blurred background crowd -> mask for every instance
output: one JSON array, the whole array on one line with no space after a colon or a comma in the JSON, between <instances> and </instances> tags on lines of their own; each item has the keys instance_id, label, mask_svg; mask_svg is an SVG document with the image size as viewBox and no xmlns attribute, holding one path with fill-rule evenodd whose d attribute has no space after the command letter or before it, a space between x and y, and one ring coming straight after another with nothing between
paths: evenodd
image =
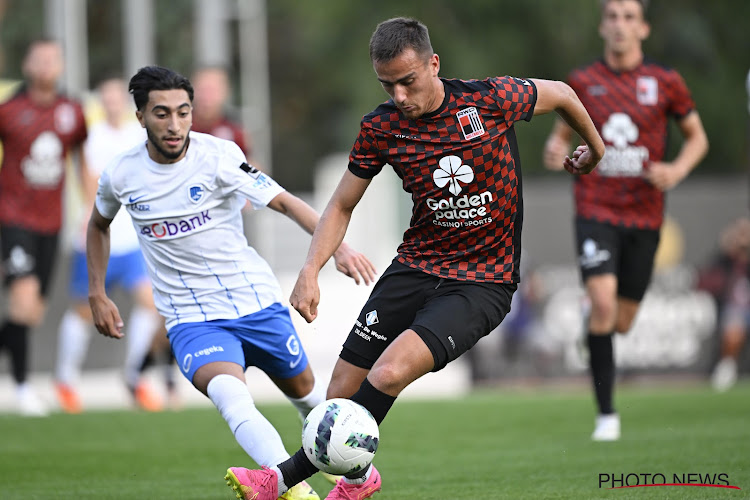
<instances>
[{"instance_id":1,"label":"blurred background crowd","mask_svg":"<svg viewBox=\"0 0 750 500\"><path fill-rule=\"evenodd\" d=\"M505 74L564 80L570 70L600 57L599 10L596 0L533 0L522 3L487 0L412 2L385 0L378 2L262 0L0 0L0 102L11 96L24 79L23 59L30 42L43 36L61 42L65 64L59 79L60 90L83 103L88 129L107 119L109 105L102 84L117 76L126 82L141 65L165 65L190 77L196 88L194 129L236 140L251 161L287 188L321 210L343 170L362 115L386 97L373 75L367 52L369 36L378 22L397 15L414 16L435 29L431 35L435 51L443 57L441 76L482 77ZM647 18L655 29L645 44L646 54L679 70L689 85L712 146L708 156L687 180L669 193L655 276L631 335L617 339L616 354L621 377L657 377L711 384L721 392L750 370L750 353L745 341L750 316L748 182L750 158L750 41L744 20L750 19L750 2L652 2ZM541 149L554 121L551 116L540 116L549 126L516 127L525 178L524 270L511 316L458 366L467 388L479 384L581 381L587 367L577 345L586 304L573 253L571 178L544 170ZM66 186L61 248L50 288L48 313L30 337L30 369L37 388L53 386L59 351L58 329L69 307L70 259L91 200L80 188L72 161ZM382 272L408 224L410 204L395 175L381 175L357 211L347 241L364 250ZM352 292L350 283L333 277L322 286L328 313L317 326L299 325L315 366L331 364L358 308L342 305L365 298L362 291ZM263 212L245 215L248 240L271 264L288 293L303 261L309 240ZM126 384L135 398L136 375L127 375L128 349L96 336L88 346L88 356L79 355L82 373L108 374L102 380L132 379ZM170 374L164 387L132 403L151 410L180 405ZM14 409L9 359L0 356L0 412ZM159 353L159 346L142 344L140 369L148 370L150 360L174 370ZM43 404L53 409L62 403L41 388ZM116 296L125 304L139 304L136 295L125 293ZM121 104L128 121L135 120L130 99ZM673 155L680 141L668 145Z\"/></svg>"}]
</instances>

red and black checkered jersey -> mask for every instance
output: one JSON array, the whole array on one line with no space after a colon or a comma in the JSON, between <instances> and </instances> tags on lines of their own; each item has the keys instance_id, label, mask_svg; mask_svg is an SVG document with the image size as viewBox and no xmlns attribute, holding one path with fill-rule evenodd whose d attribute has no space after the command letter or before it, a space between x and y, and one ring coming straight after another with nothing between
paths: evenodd
<instances>
[{"instance_id":1,"label":"red and black checkered jersey","mask_svg":"<svg viewBox=\"0 0 750 500\"><path fill-rule=\"evenodd\" d=\"M0 139L3 145L3 158L0 170L0 224L24 228L42 233L51 234L60 231L62 220L62 191L64 183L66 157L71 148L80 144L88 137L82 106L76 101L60 95L50 106L40 106L32 102L25 91L21 91L0 106Z\"/></svg>"},{"instance_id":2,"label":"red and black checkered jersey","mask_svg":"<svg viewBox=\"0 0 750 500\"><path fill-rule=\"evenodd\" d=\"M414 120L407 119L390 100L383 104L362 119L360 132L350 153L349 170L361 178L372 178L388 163L402 180L404 190L411 194L413 202L411 222L398 249L397 260L406 265L440 277L479 282L516 283L519 277L520 248L523 211L519 154L513 124L519 120L531 120L536 100L536 87L531 81L507 76L478 80L441 79L445 90L445 100L437 110Z\"/></svg>"},{"instance_id":3,"label":"red and black checkered jersey","mask_svg":"<svg viewBox=\"0 0 750 500\"><path fill-rule=\"evenodd\" d=\"M678 120L690 113L695 107L689 91L681 76L676 71L646 60L632 71L615 72L600 60L586 67L573 71L569 77L569 82L587 109L606 144L605 156L592 174L576 177L574 190L577 216L584 218L626 227L645 229L658 229L663 222L664 194L643 178L643 172L649 168L650 162L663 161L667 147L668 121L671 116Z\"/></svg>"}]
</instances>

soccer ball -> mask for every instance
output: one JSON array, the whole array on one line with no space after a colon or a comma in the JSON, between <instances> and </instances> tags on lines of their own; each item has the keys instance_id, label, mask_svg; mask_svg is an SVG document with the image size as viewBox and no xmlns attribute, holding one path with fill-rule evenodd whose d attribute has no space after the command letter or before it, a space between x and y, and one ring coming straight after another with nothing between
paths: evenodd
<instances>
[{"instance_id":1,"label":"soccer ball","mask_svg":"<svg viewBox=\"0 0 750 500\"><path fill-rule=\"evenodd\" d=\"M379 443L379 430L376 421L366 408L348 399L334 398L323 402L313 408L305 419L302 431L302 445L307 456L318 469L333 475L344 475L356 472L368 466L373 459Z\"/></svg>"}]
</instances>

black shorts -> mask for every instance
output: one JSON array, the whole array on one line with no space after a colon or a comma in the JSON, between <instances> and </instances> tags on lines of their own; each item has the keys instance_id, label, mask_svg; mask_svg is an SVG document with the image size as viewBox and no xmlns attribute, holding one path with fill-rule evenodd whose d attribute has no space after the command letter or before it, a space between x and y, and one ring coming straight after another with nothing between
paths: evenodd
<instances>
[{"instance_id":1,"label":"black shorts","mask_svg":"<svg viewBox=\"0 0 750 500\"><path fill-rule=\"evenodd\" d=\"M376 283L369 298L344 344L340 357L356 366L369 369L393 340L405 330L412 329L422 338L432 353L435 364L433 371L438 371L475 345L479 339L485 336L498 326L510 309L511 299L518 285L512 284L470 282L436 277L394 261Z\"/></svg>"},{"instance_id":2,"label":"black shorts","mask_svg":"<svg viewBox=\"0 0 750 500\"><path fill-rule=\"evenodd\" d=\"M37 277L40 283L40 291L42 296L46 296L54 265L57 257L58 241L58 234L44 234L17 227L11 227L1 226L0 231L0 245L2 256L2 268L4 275L4 281L5 287L17 279L32 275Z\"/></svg>"},{"instance_id":3,"label":"black shorts","mask_svg":"<svg viewBox=\"0 0 750 500\"><path fill-rule=\"evenodd\" d=\"M617 278L619 296L638 301L642 300L651 279L656 251L659 243L660 234L658 230L627 228L580 218L575 219L579 268L584 282L591 276L605 274L614 274Z\"/></svg>"}]
</instances>

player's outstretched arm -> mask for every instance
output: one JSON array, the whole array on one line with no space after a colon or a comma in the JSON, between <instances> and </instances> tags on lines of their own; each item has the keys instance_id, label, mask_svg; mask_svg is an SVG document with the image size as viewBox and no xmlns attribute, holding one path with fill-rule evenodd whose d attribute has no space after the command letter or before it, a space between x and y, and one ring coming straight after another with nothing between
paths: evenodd
<instances>
[{"instance_id":1,"label":"player's outstretched arm","mask_svg":"<svg viewBox=\"0 0 750 500\"><path fill-rule=\"evenodd\" d=\"M342 241L333 255L336 262L336 269L354 280L357 285L362 281L369 285L374 280L375 268L366 256L358 252ZM268 205L268 207L291 218L310 234L313 234L321 218L314 209L301 199L285 191L276 196Z\"/></svg>"},{"instance_id":2,"label":"player's outstretched arm","mask_svg":"<svg viewBox=\"0 0 750 500\"><path fill-rule=\"evenodd\" d=\"M353 211L372 180L359 178L347 170L341 180L322 215L313 235L307 258L299 274L290 298L290 303L303 317L307 322L312 322L317 315L317 308L320 298L318 283L318 275L321 268L340 247L347 229ZM374 279L374 267L369 263L371 272L370 279Z\"/></svg>"},{"instance_id":3,"label":"player's outstretched arm","mask_svg":"<svg viewBox=\"0 0 750 500\"><path fill-rule=\"evenodd\" d=\"M123 338L122 330L124 325L118 309L114 303L106 296L105 281L109 255L110 244L109 227L111 220L102 216L94 205L87 229L87 263L89 282L89 303L92 311L94 324L99 332L107 337Z\"/></svg>"},{"instance_id":4,"label":"player's outstretched arm","mask_svg":"<svg viewBox=\"0 0 750 500\"><path fill-rule=\"evenodd\" d=\"M532 79L537 88L537 100L534 111L535 115L555 111L566 124L581 137L585 144L576 148L571 156L566 156L563 160L563 168L574 175L586 174L594 169L605 153L605 145L587 111L573 89L564 82L538 79Z\"/></svg>"}]
</instances>

